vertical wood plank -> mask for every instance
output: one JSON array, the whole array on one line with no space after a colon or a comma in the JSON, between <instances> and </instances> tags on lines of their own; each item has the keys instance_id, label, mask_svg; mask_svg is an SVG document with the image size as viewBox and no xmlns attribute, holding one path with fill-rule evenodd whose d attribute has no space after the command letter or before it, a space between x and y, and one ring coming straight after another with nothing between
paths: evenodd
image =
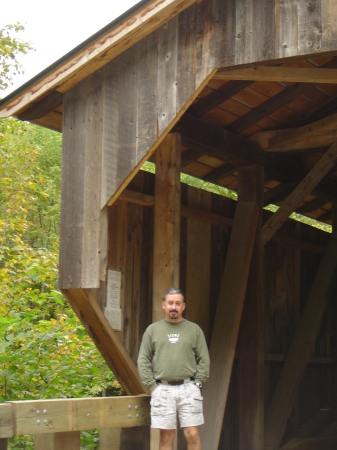
<instances>
[{"instance_id":1,"label":"vertical wood plank","mask_svg":"<svg viewBox=\"0 0 337 450\"><path fill-rule=\"evenodd\" d=\"M307 1L305 2L298 2L298 54L305 54L318 52L321 50L322 42L322 34L321 1Z\"/></svg>"},{"instance_id":2,"label":"vertical wood plank","mask_svg":"<svg viewBox=\"0 0 337 450\"><path fill-rule=\"evenodd\" d=\"M252 60L253 52L253 41L252 37L253 33L253 0L243 0L236 3L236 34L235 57L235 64L240 64L245 63Z\"/></svg>"},{"instance_id":3,"label":"vertical wood plank","mask_svg":"<svg viewBox=\"0 0 337 450\"><path fill-rule=\"evenodd\" d=\"M155 196L154 205L154 247L153 270L153 322L163 319L162 302L164 292L170 287L179 285L179 257L180 235L180 175L181 139L179 134L175 133L167 136L156 152Z\"/></svg>"},{"instance_id":4,"label":"vertical wood plank","mask_svg":"<svg viewBox=\"0 0 337 450\"><path fill-rule=\"evenodd\" d=\"M102 68L103 73L102 78L103 102L102 146L102 171L101 194L101 209L106 204L110 197L112 192L116 191L117 185L117 172L118 150L118 128L119 124L118 101L118 86L119 64L119 58L117 58Z\"/></svg>"},{"instance_id":5,"label":"vertical wood plank","mask_svg":"<svg viewBox=\"0 0 337 450\"><path fill-rule=\"evenodd\" d=\"M155 31L141 40L137 46L138 71L137 86L137 101L136 146L136 162L138 163L143 158L147 151L155 142L157 138L157 112L158 78L157 74L158 68L158 32Z\"/></svg>"},{"instance_id":6,"label":"vertical wood plank","mask_svg":"<svg viewBox=\"0 0 337 450\"><path fill-rule=\"evenodd\" d=\"M101 215L100 211L101 151L102 144L101 135L101 113L102 109L101 80L100 73L96 73L79 84L65 95L65 109L63 130L62 183L61 225L60 252L60 288L74 287L99 288L100 272L100 259Z\"/></svg>"},{"instance_id":7,"label":"vertical wood plank","mask_svg":"<svg viewBox=\"0 0 337 450\"><path fill-rule=\"evenodd\" d=\"M215 35L214 21L215 17L215 0L201 0L196 4L198 5L197 16L197 32L196 55L196 78L195 87L198 88L202 82L206 79L209 74L215 67L215 47L214 43Z\"/></svg>"},{"instance_id":8,"label":"vertical wood plank","mask_svg":"<svg viewBox=\"0 0 337 450\"><path fill-rule=\"evenodd\" d=\"M0 450L7 450L7 438L0 438Z\"/></svg>"},{"instance_id":9,"label":"vertical wood plank","mask_svg":"<svg viewBox=\"0 0 337 450\"><path fill-rule=\"evenodd\" d=\"M102 136L101 130L102 120L102 108L101 79L100 72L91 77L90 88L86 91L87 117L87 123L85 128L86 136L85 148L84 185L83 200L84 204L83 211L83 245L82 268L82 287L99 287L99 281L101 278L100 268L101 264L100 255L100 241L102 237L101 230L103 217L100 208L101 178Z\"/></svg>"},{"instance_id":10,"label":"vertical wood plank","mask_svg":"<svg viewBox=\"0 0 337 450\"><path fill-rule=\"evenodd\" d=\"M205 449L214 449L218 447L233 364L240 322L253 248L258 216L258 208L255 202L238 202L236 209L230 242L225 266L210 347L210 358L212 362L212 367L210 378L203 388L205 419L208 426L200 429L202 444Z\"/></svg>"},{"instance_id":11,"label":"vertical wood plank","mask_svg":"<svg viewBox=\"0 0 337 450\"><path fill-rule=\"evenodd\" d=\"M252 42L254 43L253 60L263 61L264 60L274 59L275 55L275 0L253 0L253 29Z\"/></svg>"},{"instance_id":12,"label":"vertical wood plank","mask_svg":"<svg viewBox=\"0 0 337 450\"><path fill-rule=\"evenodd\" d=\"M321 4L322 20L322 50L331 50L336 49L337 45L337 3L333 0L326 0Z\"/></svg>"},{"instance_id":13,"label":"vertical wood plank","mask_svg":"<svg viewBox=\"0 0 337 450\"><path fill-rule=\"evenodd\" d=\"M138 75L137 52L137 47L135 44L119 56L118 96L118 151L117 176L117 182L119 186L130 173L130 169L136 166L137 162L136 144L137 122L137 79Z\"/></svg>"},{"instance_id":14,"label":"vertical wood plank","mask_svg":"<svg viewBox=\"0 0 337 450\"><path fill-rule=\"evenodd\" d=\"M275 0L275 57L278 58L289 57L297 55L298 51L298 2L294 2L291 0Z\"/></svg>"},{"instance_id":15,"label":"vertical wood plank","mask_svg":"<svg viewBox=\"0 0 337 450\"><path fill-rule=\"evenodd\" d=\"M158 31L158 124L159 136L162 134L176 116L177 106L177 78L178 24L178 15L176 17L165 23Z\"/></svg>"},{"instance_id":16,"label":"vertical wood plank","mask_svg":"<svg viewBox=\"0 0 337 450\"><path fill-rule=\"evenodd\" d=\"M202 328L207 342L209 342L209 303L210 281L210 260L211 238L211 225L194 219L187 219L187 253L186 276L186 299L187 303L186 318L191 321L196 323ZM208 192L189 187L188 190L188 205L194 207L199 208L203 210L210 211L211 207L211 194Z\"/></svg>"},{"instance_id":17,"label":"vertical wood plank","mask_svg":"<svg viewBox=\"0 0 337 450\"><path fill-rule=\"evenodd\" d=\"M177 79L177 112L181 110L185 104L187 99L191 97L194 91L195 76L194 74L195 70L194 66L195 56L196 28L197 18L197 5L196 3L191 6L178 15L178 51L177 72L179 76Z\"/></svg>"},{"instance_id":18,"label":"vertical wood plank","mask_svg":"<svg viewBox=\"0 0 337 450\"><path fill-rule=\"evenodd\" d=\"M236 0L229 0L225 2L221 0L216 0L215 5L215 67L224 67L234 65L235 58L236 24Z\"/></svg>"},{"instance_id":19,"label":"vertical wood plank","mask_svg":"<svg viewBox=\"0 0 337 450\"><path fill-rule=\"evenodd\" d=\"M261 242L261 228L263 208L264 180L263 168L259 165L239 168L238 185L238 195L241 200L256 202L259 208L259 217L247 287L240 328L238 354L239 352L239 378L238 382L239 398L239 450L259 450L264 448L264 333L263 326L264 312L263 263L264 257Z\"/></svg>"},{"instance_id":20,"label":"vertical wood plank","mask_svg":"<svg viewBox=\"0 0 337 450\"><path fill-rule=\"evenodd\" d=\"M68 288L72 286L80 286L82 269L81 264L82 244L83 202L84 180L84 166L85 160L83 156L85 141L85 135L80 128L82 123L85 123L84 95L81 92L81 85L78 85L64 95L63 132L62 154L61 209L60 229L59 276L59 284L60 288Z\"/></svg>"}]
</instances>

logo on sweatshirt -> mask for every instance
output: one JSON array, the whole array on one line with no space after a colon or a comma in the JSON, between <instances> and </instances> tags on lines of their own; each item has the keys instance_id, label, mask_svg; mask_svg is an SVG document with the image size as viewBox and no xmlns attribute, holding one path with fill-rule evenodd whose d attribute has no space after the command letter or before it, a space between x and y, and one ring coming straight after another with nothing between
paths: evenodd
<instances>
[{"instance_id":1,"label":"logo on sweatshirt","mask_svg":"<svg viewBox=\"0 0 337 450\"><path fill-rule=\"evenodd\" d=\"M169 341L174 344L179 340L179 334L169 334L168 337Z\"/></svg>"}]
</instances>

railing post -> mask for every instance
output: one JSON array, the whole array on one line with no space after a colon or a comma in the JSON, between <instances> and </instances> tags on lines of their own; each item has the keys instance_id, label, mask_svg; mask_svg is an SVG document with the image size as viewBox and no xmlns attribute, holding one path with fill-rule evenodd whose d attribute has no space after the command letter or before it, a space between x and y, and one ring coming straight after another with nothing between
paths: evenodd
<instances>
[{"instance_id":1,"label":"railing post","mask_svg":"<svg viewBox=\"0 0 337 450\"><path fill-rule=\"evenodd\" d=\"M34 450L80 450L80 431L75 431L73 432L65 432L53 433L34 435Z\"/></svg>"},{"instance_id":2,"label":"railing post","mask_svg":"<svg viewBox=\"0 0 337 450\"><path fill-rule=\"evenodd\" d=\"M7 438L0 438L0 450L7 450Z\"/></svg>"}]
</instances>

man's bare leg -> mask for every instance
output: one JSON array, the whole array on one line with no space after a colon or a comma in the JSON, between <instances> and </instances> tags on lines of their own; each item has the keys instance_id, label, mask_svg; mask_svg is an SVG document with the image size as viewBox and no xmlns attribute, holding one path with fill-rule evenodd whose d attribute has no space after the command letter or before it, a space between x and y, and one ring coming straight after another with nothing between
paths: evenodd
<instances>
[{"instance_id":1,"label":"man's bare leg","mask_svg":"<svg viewBox=\"0 0 337 450\"><path fill-rule=\"evenodd\" d=\"M170 430L162 429L160 431L160 450L172 450L173 448L173 443L175 435L175 429Z\"/></svg>"},{"instance_id":2,"label":"man's bare leg","mask_svg":"<svg viewBox=\"0 0 337 450\"><path fill-rule=\"evenodd\" d=\"M198 427L196 426L193 427L184 427L183 429L185 437L187 442L187 446L188 450L202 450Z\"/></svg>"}]
</instances>

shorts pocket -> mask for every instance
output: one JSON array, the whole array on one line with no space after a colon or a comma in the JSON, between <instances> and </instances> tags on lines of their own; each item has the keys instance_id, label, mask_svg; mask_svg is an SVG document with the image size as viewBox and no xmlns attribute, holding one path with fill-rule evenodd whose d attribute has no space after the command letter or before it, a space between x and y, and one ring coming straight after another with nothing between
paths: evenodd
<instances>
[{"instance_id":1,"label":"shorts pocket","mask_svg":"<svg viewBox=\"0 0 337 450\"><path fill-rule=\"evenodd\" d=\"M151 406L151 415L158 416L158 415L162 415L163 406L161 402L160 398L155 398L150 401Z\"/></svg>"},{"instance_id":2,"label":"shorts pocket","mask_svg":"<svg viewBox=\"0 0 337 450\"><path fill-rule=\"evenodd\" d=\"M192 413L202 413L203 407L203 397L200 395L193 397Z\"/></svg>"}]
</instances>

